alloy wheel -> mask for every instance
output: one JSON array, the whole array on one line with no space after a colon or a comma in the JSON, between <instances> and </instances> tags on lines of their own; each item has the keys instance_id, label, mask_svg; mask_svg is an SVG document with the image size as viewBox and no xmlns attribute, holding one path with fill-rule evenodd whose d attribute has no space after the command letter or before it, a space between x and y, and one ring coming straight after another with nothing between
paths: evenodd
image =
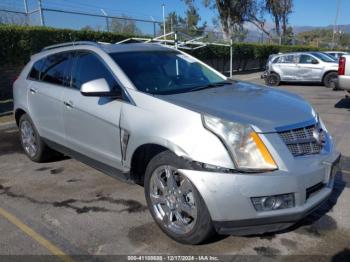
<instances>
[{"instance_id":1,"label":"alloy wheel","mask_svg":"<svg viewBox=\"0 0 350 262\"><path fill-rule=\"evenodd\" d=\"M197 208L195 198L194 189L189 179L182 174L174 167L168 165L166 166L161 166L154 170L151 177L150 184L150 199L152 204L152 208L155 214L156 219L167 229L172 232L178 234L185 234L191 231L196 223L197 219Z\"/></svg>"}]
</instances>

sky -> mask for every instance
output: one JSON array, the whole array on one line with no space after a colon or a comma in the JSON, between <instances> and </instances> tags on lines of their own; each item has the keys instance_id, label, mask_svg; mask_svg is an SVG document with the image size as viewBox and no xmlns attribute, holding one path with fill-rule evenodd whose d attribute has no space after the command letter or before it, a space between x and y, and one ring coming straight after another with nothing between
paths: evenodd
<instances>
[{"instance_id":1,"label":"sky","mask_svg":"<svg viewBox=\"0 0 350 262\"><path fill-rule=\"evenodd\" d=\"M111 15L126 15L133 17L144 19L154 19L158 21L162 21L162 9L161 5L164 3L166 13L174 11L182 16L187 8L182 0L42 0L44 7L75 10L93 13L101 13L101 8ZM294 0L294 11L290 17L290 24L293 26L326 26L334 23L336 12L336 0ZM52 26L69 27L78 28L87 22L88 17L80 17L58 14L54 14L48 12L45 17L47 24ZM350 0L340 0L340 11L338 20L338 24L350 24ZM196 0L199 11L203 21L207 21L210 26L212 20L215 15L213 11L202 6L202 0ZM23 9L23 0L0 0L0 8L17 9ZM103 19L90 19L90 24L97 26L103 26ZM37 8L38 0L27 0L29 4L29 9L33 10ZM271 18L267 16L267 20L271 23ZM33 14L33 20L38 19Z\"/></svg>"}]
</instances>

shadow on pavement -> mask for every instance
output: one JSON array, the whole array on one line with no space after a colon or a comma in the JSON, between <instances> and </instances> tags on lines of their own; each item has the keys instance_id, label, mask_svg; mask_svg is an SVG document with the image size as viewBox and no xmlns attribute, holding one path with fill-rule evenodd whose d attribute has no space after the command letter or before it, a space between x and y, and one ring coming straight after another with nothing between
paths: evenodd
<instances>
[{"instance_id":1,"label":"shadow on pavement","mask_svg":"<svg viewBox=\"0 0 350 262\"><path fill-rule=\"evenodd\" d=\"M17 153L20 154L24 154L21 144L19 134L17 128L13 128L15 129L0 130L0 156ZM63 155L59 153L55 153L50 156L50 157L46 162L52 163L53 162L57 162L65 160L70 158L67 156L63 156Z\"/></svg>"},{"instance_id":2,"label":"shadow on pavement","mask_svg":"<svg viewBox=\"0 0 350 262\"><path fill-rule=\"evenodd\" d=\"M350 109L350 98L348 97L346 97L342 99L335 104L335 108Z\"/></svg>"},{"instance_id":3,"label":"shadow on pavement","mask_svg":"<svg viewBox=\"0 0 350 262\"><path fill-rule=\"evenodd\" d=\"M13 101L11 100L9 101L0 101L0 116L2 115L6 115L11 113L13 109Z\"/></svg>"},{"instance_id":4,"label":"shadow on pavement","mask_svg":"<svg viewBox=\"0 0 350 262\"><path fill-rule=\"evenodd\" d=\"M350 261L350 249L348 248L346 248L342 251L341 251L333 256L331 262L346 262Z\"/></svg>"},{"instance_id":5,"label":"shadow on pavement","mask_svg":"<svg viewBox=\"0 0 350 262\"><path fill-rule=\"evenodd\" d=\"M23 153L23 151L21 147L19 135L18 131L15 129L10 129L6 130L0 130L0 142L1 140L0 147L0 156L8 154L19 153Z\"/></svg>"}]
</instances>

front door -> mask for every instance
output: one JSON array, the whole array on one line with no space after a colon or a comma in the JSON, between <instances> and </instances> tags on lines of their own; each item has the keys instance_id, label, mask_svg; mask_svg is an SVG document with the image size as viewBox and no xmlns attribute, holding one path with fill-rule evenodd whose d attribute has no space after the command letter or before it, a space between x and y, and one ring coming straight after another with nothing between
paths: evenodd
<instances>
[{"instance_id":1,"label":"front door","mask_svg":"<svg viewBox=\"0 0 350 262\"><path fill-rule=\"evenodd\" d=\"M297 66L298 70L297 74L300 81L321 81L323 69L318 60L310 55L305 54L301 54L299 58L299 62Z\"/></svg>"},{"instance_id":2,"label":"front door","mask_svg":"<svg viewBox=\"0 0 350 262\"><path fill-rule=\"evenodd\" d=\"M119 124L121 109L123 102L112 98L84 96L80 93L80 89L83 84L89 81L104 78L111 88L120 88L111 72L97 54L87 51L78 51L75 56L72 74L71 87L66 90L64 94L64 101L65 107L63 115L64 121L66 144L67 147L84 155L112 167L120 169L121 165L120 130Z\"/></svg>"}]
</instances>

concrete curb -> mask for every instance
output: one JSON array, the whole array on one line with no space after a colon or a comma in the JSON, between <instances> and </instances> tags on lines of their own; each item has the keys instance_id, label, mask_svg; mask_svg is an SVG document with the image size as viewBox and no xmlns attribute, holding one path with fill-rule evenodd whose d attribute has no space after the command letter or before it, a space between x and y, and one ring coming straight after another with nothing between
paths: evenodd
<instances>
[{"instance_id":1,"label":"concrete curb","mask_svg":"<svg viewBox=\"0 0 350 262\"><path fill-rule=\"evenodd\" d=\"M0 130L4 130L13 128L17 127L17 126L15 121L10 121L12 122L0 123Z\"/></svg>"}]
</instances>

